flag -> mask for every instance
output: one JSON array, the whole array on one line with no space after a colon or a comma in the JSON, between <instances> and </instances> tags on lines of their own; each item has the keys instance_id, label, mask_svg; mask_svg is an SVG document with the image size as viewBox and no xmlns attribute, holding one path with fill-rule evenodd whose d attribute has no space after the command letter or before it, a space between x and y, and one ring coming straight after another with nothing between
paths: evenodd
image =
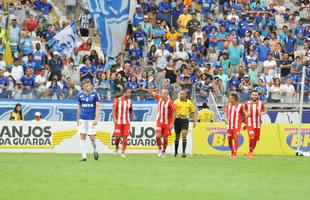
<instances>
[{"instance_id":1,"label":"flag","mask_svg":"<svg viewBox=\"0 0 310 200\"><path fill-rule=\"evenodd\" d=\"M101 47L103 51L107 57L115 57L122 51L127 31L128 24L130 13L132 13L134 8L135 1L129 0L88 0L88 6L89 10L93 17L96 25L96 27L100 34L101 40Z\"/></svg>"},{"instance_id":2,"label":"flag","mask_svg":"<svg viewBox=\"0 0 310 200\"><path fill-rule=\"evenodd\" d=\"M57 51L62 55L70 55L73 51L73 50L77 45L77 31L76 22L72 22L71 24L67 26L53 37L53 38L49 40L47 44L52 50L53 51Z\"/></svg>"},{"instance_id":3,"label":"flag","mask_svg":"<svg viewBox=\"0 0 310 200\"><path fill-rule=\"evenodd\" d=\"M4 0L4 7L5 25L5 46L4 59L7 65L12 65L13 63L12 53L10 44L9 40L10 28L10 20L9 15L10 17L9 8L9 4L8 0Z\"/></svg>"}]
</instances>

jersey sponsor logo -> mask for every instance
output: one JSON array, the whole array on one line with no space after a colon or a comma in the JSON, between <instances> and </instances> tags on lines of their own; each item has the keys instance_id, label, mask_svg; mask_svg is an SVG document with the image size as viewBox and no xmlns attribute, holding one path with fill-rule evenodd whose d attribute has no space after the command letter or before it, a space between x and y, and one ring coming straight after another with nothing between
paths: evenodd
<instances>
[{"instance_id":1,"label":"jersey sponsor logo","mask_svg":"<svg viewBox=\"0 0 310 200\"><path fill-rule=\"evenodd\" d=\"M301 143L300 150L305 151L305 152L310 151L310 132L301 132L300 139ZM294 150L297 150L298 144L298 132L292 132L287 136L286 141L287 145Z\"/></svg>"},{"instance_id":2,"label":"jersey sponsor logo","mask_svg":"<svg viewBox=\"0 0 310 200\"><path fill-rule=\"evenodd\" d=\"M94 105L92 104L84 103L83 102L82 107L94 107Z\"/></svg>"},{"instance_id":3,"label":"jersey sponsor logo","mask_svg":"<svg viewBox=\"0 0 310 200\"><path fill-rule=\"evenodd\" d=\"M215 131L210 134L208 138L208 142L211 147L217 150L222 151L230 151L230 149L228 145L228 140L227 131L225 130L218 130L220 131ZM239 147L242 146L243 142L244 142L244 138L242 134L240 134L239 137L238 142L239 140Z\"/></svg>"}]
</instances>

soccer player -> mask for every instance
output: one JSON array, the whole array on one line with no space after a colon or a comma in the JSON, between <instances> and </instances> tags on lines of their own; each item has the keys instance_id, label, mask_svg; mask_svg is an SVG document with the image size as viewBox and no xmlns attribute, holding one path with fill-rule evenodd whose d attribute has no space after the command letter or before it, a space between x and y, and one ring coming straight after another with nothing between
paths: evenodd
<instances>
[{"instance_id":1,"label":"soccer player","mask_svg":"<svg viewBox=\"0 0 310 200\"><path fill-rule=\"evenodd\" d=\"M186 157L186 153L187 137L189 125L189 119L191 115L194 124L196 120L195 117L195 109L193 104L191 100L187 98L187 95L185 91L181 91L179 94L180 98L174 101L174 103L176 107L176 119L174 124L176 136L175 143L175 157L177 157L178 153L178 149L180 137L181 133L182 135L182 157L184 158Z\"/></svg>"},{"instance_id":2,"label":"soccer player","mask_svg":"<svg viewBox=\"0 0 310 200\"><path fill-rule=\"evenodd\" d=\"M251 100L245 103L244 108L244 114L246 118L245 120L246 122L246 126L249 137L249 148L248 159L252 160L253 158L254 160L254 155L253 153L257 143L259 141L260 137L261 119L261 115L267 114L267 110L265 106L264 102L263 102L259 100L259 95L258 91L254 90L251 95Z\"/></svg>"},{"instance_id":3,"label":"soccer player","mask_svg":"<svg viewBox=\"0 0 310 200\"><path fill-rule=\"evenodd\" d=\"M79 94L78 99L77 119L78 131L80 134L80 145L82 153L82 157L80 161L85 161L87 160L86 153L86 135L90 136L91 143L93 147L94 152L93 150L94 160L98 160L99 156L96 147L96 127L99 119L100 111L100 98L98 93L92 90L92 86L90 80L86 79L83 82L83 92Z\"/></svg>"},{"instance_id":4,"label":"soccer player","mask_svg":"<svg viewBox=\"0 0 310 200\"><path fill-rule=\"evenodd\" d=\"M175 106L173 102L169 97L169 92L167 89L163 89L161 93L161 95L154 92L151 86L149 88L149 92L153 95L158 102L157 118L156 133L156 139L157 145L159 149L158 156L164 158L166 153L166 149L168 144L168 138L171 134L175 120L176 114L176 110ZM163 137L163 142L162 140Z\"/></svg>"},{"instance_id":5,"label":"soccer player","mask_svg":"<svg viewBox=\"0 0 310 200\"><path fill-rule=\"evenodd\" d=\"M124 158L126 157L125 152L128 140L127 137L129 136L130 128L130 120L129 113L131 114L134 121L136 120L136 117L132 107L132 102L130 99L131 94L131 90L125 88L121 97L115 99L114 102L113 106L112 113L113 118L115 127L114 131L115 143L116 148L115 151L115 155L117 155L119 150L119 145L121 137L122 139L122 144L121 157Z\"/></svg>"},{"instance_id":6,"label":"soccer player","mask_svg":"<svg viewBox=\"0 0 310 200\"><path fill-rule=\"evenodd\" d=\"M238 98L237 94L232 93L229 97L229 104L226 105L225 112L225 123L228 124L228 128L227 132L229 147L231 151L231 158L234 159L236 158L238 147L238 140L242 126L243 107L243 105L238 102Z\"/></svg>"}]
</instances>

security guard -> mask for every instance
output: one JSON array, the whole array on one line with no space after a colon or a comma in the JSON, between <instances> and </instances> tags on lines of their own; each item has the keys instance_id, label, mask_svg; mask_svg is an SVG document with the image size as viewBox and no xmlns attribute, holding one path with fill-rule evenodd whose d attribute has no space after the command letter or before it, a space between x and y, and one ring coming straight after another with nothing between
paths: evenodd
<instances>
[{"instance_id":1,"label":"security guard","mask_svg":"<svg viewBox=\"0 0 310 200\"><path fill-rule=\"evenodd\" d=\"M214 118L214 114L213 111L208 109L208 107L207 103L203 103L202 108L203 109L198 112L198 122L213 122Z\"/></svg>"},{"instance_id":2,"label":"security guard","mask_svg":"<svg viewBox=\"0 0 310 200\"><path fill-rule=\"evenodd\" d=\"M175 100L174 105L175 103L176 109L176 119L174 124L175 134L176 132L175 149L175 158L178 154L178 150L180 135L182 132L182 148L183 152L182 153L182 157L185 158L186 156L187 135L189 126L189 121L190 115L192 118L194 123L195 121L195 109L193 104L191 100L187 99L187 96L185 91L181 91L179 94L180 99Z\"/></svg>"}]
</instances>

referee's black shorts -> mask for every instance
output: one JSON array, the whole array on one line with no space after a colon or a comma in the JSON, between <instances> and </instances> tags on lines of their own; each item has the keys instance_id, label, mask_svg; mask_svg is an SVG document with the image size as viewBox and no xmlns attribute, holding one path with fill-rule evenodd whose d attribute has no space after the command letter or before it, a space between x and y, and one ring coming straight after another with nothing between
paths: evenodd
<instances>
[{"instance_id":1,"label":"referee's black shorts","mask_svg":"<svg viewBox=\"0 0 310 200\"><path fill-rule=\"evenodd\" d=\"M182 130L188 130L189 126L189 119L184 119L176 118L174 125L174 127L176 134L180 134Z\"/></svg>"}]
</instances>

